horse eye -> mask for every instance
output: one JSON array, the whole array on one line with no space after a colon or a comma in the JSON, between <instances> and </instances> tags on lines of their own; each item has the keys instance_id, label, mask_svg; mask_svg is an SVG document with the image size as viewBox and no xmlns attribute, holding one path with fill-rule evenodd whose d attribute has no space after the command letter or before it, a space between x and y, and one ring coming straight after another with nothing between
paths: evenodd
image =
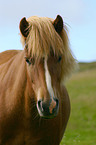
<instances>
[{"instance_id":1,"label":"horse eye","mask_svg":"<svg viewBox=\"0 0 96 145\"><path fill-rule=\"evenodd\" d=\"M30 65L30 64L34 65L35 63L35 58L34 57L28 58L25 57L26 62Z\"/></svg>"},{"instance_id":2,"label":"horse eye","mask_svg":"<svg viewBox=\"0 0 96 145\"><path fill-rule=\"evenodd\" d=\"M61 58L63 57L59 56L58 61L59 62L63 59Z\"/></svg>"},{"instance_id":3,"label":"horse eye","mask_svg":"<svg viewBox=\"0 0 96 145\"><path fill-rule=\"evenodd\" d=\"M30 65L31 63L28 58L26 58L26 62Z\"/></svg>"}]
</instances>

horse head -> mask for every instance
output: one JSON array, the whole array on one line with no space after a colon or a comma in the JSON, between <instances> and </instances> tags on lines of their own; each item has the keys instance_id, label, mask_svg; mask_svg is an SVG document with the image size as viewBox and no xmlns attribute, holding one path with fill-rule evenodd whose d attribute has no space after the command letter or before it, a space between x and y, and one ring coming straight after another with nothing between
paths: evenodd
<instances>
[{"instance_id":1,"label":"horse head","mask_svg":"<svg viewBox=\"0 0 96 145\"><path fill-rule=\"evenodd\" d=\"M20 29L23 41L23 43L25 47L25 58L27 66L27 72L29 80L30 86L32 86L33 92L34 90L34 95L38 112L41 117L48 118L52 118L56 116L57 116L59 110L60 92L60 88L61 82L63 78L63 74L65 77L67 72L67 75L70 68L71 70L71 66L69 61L71 60L71 64L72 64L73 58L67 50L67 45L66 41L68 41L67 38L66 32L63 28L63 21L62 17L58 15L55 20L47 18L32 17L27 20L26 20L25 16L20 22ZM66 61L65 50L68 55L70 59ZM64 65L69 67L64 70Z\"/></svg>"}]
</instances>

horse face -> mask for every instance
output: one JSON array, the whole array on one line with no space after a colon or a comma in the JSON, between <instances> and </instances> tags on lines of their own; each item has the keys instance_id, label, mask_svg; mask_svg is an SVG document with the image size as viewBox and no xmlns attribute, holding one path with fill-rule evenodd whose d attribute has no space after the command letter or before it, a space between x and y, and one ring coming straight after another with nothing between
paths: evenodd
<instances>
[{"instance_id":1,"label":"horse face","mask_svg":"<svg viewBox=\"0 0 96 145\"><path fill-rule=\"evenodd\" d=\"M48 35L47 34L45 35L43 28L42 30L42 34L41 31L38 31L39 29L36 24L34 31L34 36L30 33L33 33L33 29L34 25L33 26L34 21L31 25L26 19L27 18L23 18L20 23L20 30L25 42L26 49L24 49L30 52L27 54L31 54L30 53L32 49L32 54L31 56L35 56L36 55L38 59L37 53L38 55L39 53L40 57L39 61L36 60L36 58L30 58L28 59L26 58L28 65L29 78L31 78L32 88L34 92L35 96L37 109L40 116L43 117L47 118L51 118L57 115L58 114L59 106L59 94L60 90L61 72L61 56L59 57L55 56L54 53L55 52L54 49L50 49L55 47L53 47L53 42L55 43L55 42L51 34L51 31L53 32L52 34L55 34L54 37L57 36L56 39L59 44L61 49L63 44L60 36L58 39L58 37L59 35L62 31L63 27L63 22L62 17L58 15L55 20L51 23L49 25L49 22L47 20L49 26L48 28L46 24L46 30L49 36L50 36L49 43L48 43L47 39L43 38ZM34 45L27 40L29 40L33 42L33 37L36 41L37 35L39 39L38 40L39 43L35 43L35 45ZM38 48L39 45L45 48L39 48L39 52L38 54L38 49L34 55L33 50L37 48ZM41 56L40 50L44 50L44 51ZM40 20L40 25L44 24ZM50 46L48 44L52 45L52 47L49 49ZM51 44L51 38L53 41ZM48 46L48 50L47 48L45 52L45 50ZM42 27L39 28L41 29ZM32 30L31 32L29 31ZM41 40L42 37L42 42ZM35 46L36 48L33 47ZM49 29L50 27L50 31Z\"/></svg>"},{"instance_id":2,"label":"horse face","mask_svg":"<svg viewBox=\"0 0 96 145\"><path fill-rule=\"evenodd\" d=\"M59 93L58 93L60 89L61 70L61 57L56 57L55 55L51 54L49 57L45 58L43 58L38 62L34 62L34 64L28 64L29 75L31 79L32 88L34 92L36 102L36 106L39 114L41 117L47 118L51 118L55 117L58 113L59 107ZM35 59L33 60L35 61Z\"/></svg>"}]
</instances>

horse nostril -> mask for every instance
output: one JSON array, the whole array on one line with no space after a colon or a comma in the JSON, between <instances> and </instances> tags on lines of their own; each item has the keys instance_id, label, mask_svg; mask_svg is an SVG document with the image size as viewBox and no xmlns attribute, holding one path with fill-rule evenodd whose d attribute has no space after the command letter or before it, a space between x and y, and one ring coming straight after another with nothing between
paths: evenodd
<instances>
[{"instance_id":1,"label":"horse nostril","mask_svg":"<svg viewBox=\"0 0 96 145\"><path fill-rule=\"evenodd\" d=\"M38 102L38 108L42 111L43 111L42 102L40 99Z\"/></svg>"},{"instance_id":2,"label":"horse nostril","mask_svg":"<svg viewBox=\"0 0 96 145\"><path fill-rule=\"evenodd\" d=\"M48 114L49 112L49 107L47 103L42 101L43 100L39 100L37 103L37 108L40 110L38 111L44 114Z\"/></svg>"},{"instance_id":3,"label":"horse nostril","mask_svg":"<svg viewBox=\"0 0 96 145\"><path fill-rule=\"evenodd\" d=\"M40 109L41 105L41 100L39 100L38 102L38 106Z\"/></svg>"},{"instance_id":4,"label":"horse nostril","mask_svg":"<svg viewBox=\"0 0 96 145\"><path fill-rule=\"evenodd\" d=\"M57 98L53 98L53 99L51 103L49 108L50 114L57 114L58 113L59 105L59 100Z\"/></svg>"},{"instance_id":5,"label":"horse nostril","mask_svg":"<svg viewBox=\"0 0 96 145\"><path fill-rule=\"evenodd\" d=\"M56 98L54 98L54 101L56 101L56 106L57 108L59 104L59 100Z\"/></svg>"}]
</instances>

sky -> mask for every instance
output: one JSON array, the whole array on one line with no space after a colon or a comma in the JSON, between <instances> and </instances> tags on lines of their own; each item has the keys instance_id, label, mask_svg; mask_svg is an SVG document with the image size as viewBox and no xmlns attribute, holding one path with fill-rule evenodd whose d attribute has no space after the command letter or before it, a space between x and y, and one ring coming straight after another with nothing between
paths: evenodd
<instances>
[{"instance_id":1,"label":"sky","mask_svg":"<svg viewBox=\"0 0 96 145\"><path fill-rule=\"evenodd\" d=\"M69 32L69 37L71 49L76 59L81 62L89 62L96 61L96 0L47 0L20 0L7 0L9 1L4 0L0 0L0 52L11 49L23 49L21 44L20 41L20 37L19 32L20 34L19 28L19 24L20 20L24 17L29 18L27 17L34 16L49 17L55 19L58 14L61 15L64 21L64 25L67 25Z\"/></svg>"}]
</instances>

